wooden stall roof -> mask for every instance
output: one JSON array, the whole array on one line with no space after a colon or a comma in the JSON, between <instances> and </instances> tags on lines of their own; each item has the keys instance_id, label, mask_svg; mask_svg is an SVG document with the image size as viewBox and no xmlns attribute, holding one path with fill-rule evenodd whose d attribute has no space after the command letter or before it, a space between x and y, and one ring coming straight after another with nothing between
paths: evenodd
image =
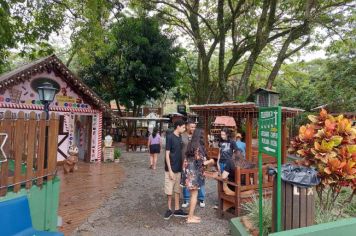
<instances>
[{"instance_id":1,"label":"wooden stall roof","mask_svg":"<svg viewBox=\"0 0 356 236\"><path fill-rule=\"evenodd\" d=\"M108 114L116 116L112 112L110 106L104 101L94 92L80 79L64 65L62 61L58 59L56 55L52 55L47 57L39 59L30 63L17 68L7 73L0 75L0 92L12 87L25 81L31 79L32 76L45 72L49 73L54 72L56 76L61 78L79 95L90 104L96 108Z\"/></svg>"},{"instance_id":2,"label":"wooden stall roof","mask_svg":"<svg viewBox=\"0 0 356 236\"><path fill-rule=\"evenodd\" d=\"M249 114L256 118L257 118L258 114L258 108L259 108L256 104L252 102L248 102L238 103L228 102L230 103L211 104L197 105L191 105L190 110L200 115L208 114L211 116L235 116L237 115L241 117L246 117L247 114ZM304 111L304 110L298 108L282 107L282 113L284 118L288 118L293 117L300 113Z\"/></svg>"},{"instance_id":3,"label":"wooden stall roof","mask_svg":"<svg viewBox=\"0 0 356 236\"><path fill-rule=\"evenodd\" d=\"M167 118L155 118L139 117L120 117L119 120L140 121L168 121L171 119Z\"/></svg>"}]
</instances>

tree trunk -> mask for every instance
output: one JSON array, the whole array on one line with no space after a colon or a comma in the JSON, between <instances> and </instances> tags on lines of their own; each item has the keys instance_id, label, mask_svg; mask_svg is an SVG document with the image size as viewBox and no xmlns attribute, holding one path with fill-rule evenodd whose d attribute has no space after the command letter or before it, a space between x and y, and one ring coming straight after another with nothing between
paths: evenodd
<instances>
[{"instance_id":1,"label":"tree trunk","mask_svg":"<svg viewBox=\"0 0 356 236\"><path fill-rule=\"evenodd\" d=\"M309 30L307 25L304 26L291 31L288 37L283 44L282 48L281 49L278 54L276 61L270 74L267 81L266 86L267 89L272 89L273 83L276 77L277 76L281 66L283 64L284 60L297 52L307 45L310 41L309 37L306 41L305 41L299 46L290 52L288 54L287 51L291 43L298 39L300 39L303 35L307 34Z\"/></svg>"},{"instance_id":2,"label":"tree trunk","mask_svg":"<svg viewBox=\"0 0 356 236\"><path fill-rule=\"evenodd\" d=\"M218 0L218 4L217 11L218 9L217 22L219 30L219 48L218 69L218 81L220 93L220 99L226 100L228 96L227 97L226 84L227 80L225 80L224 71L225 67L224 63L225 55L225 35L224 14L224 0Z\"/></svg>"},{"instance_id":3,"label":"tree trunk","mask_svg":"<svg viewBox=\"0 0 356 236\"><path fill-rule=\"evenodd\" d=\"M247 62L240 80L237 92L237 96L242 97L247 97L247 96L249 93L248 84L249 78L252 72L253 67L258 57L259 53L260 52L253 51L250 55Z\"/></svg>"}]
</instances>

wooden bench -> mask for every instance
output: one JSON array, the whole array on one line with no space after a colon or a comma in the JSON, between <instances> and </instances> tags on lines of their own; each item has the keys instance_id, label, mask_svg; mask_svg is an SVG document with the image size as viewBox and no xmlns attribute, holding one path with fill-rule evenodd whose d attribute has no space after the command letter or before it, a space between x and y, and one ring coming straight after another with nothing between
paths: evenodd
<instances>
[{"instance_id":1,"label":"wooden bench","mask_svg":"<svg viewBox=\"0 0 356 236\"><path fill-rule=\"evenodd\" d=\"M251 201L252 195L258 195L258 168L248 169L241 169L240 167L236 167L235 172L235 182L229 182L218 177L218 194L219 206L218 210L221 217L225 215L240 216L241 212L241 204L245 202ZM263 192L264 196L271 196L273 185L273 177L267 174L267 170L268 166L263 166ZM235 187L235 195L228 195L224 192L223 188L224 182ZM234 210L232 214L226 211L231 208L234 207Z\"/></svg>"},{"instance_id":2,"label":"wooden bench","mask_svg":"<svg viewBox=\"0 0 356 236\"><path fill-rule=\"evenodd\" d=\"M137 149L137 147L139 147L141 151L144 146L147 150L148 149L148 145L147 147L148 142L148 138L142 137L131 137L128 139L128 143L129 149L133 150L131 151L136 151Z\"/></svg>"}]
</instances>

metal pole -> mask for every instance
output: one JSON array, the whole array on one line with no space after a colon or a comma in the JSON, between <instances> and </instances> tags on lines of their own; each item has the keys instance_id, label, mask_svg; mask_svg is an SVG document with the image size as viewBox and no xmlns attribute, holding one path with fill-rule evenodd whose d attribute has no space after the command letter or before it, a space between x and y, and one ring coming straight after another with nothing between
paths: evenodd
<instances>
[{"instance_id":1,"label":"metal pole","mask_svg":"<svg viewBox=\"0 0 356 236\"><path fill-rule=\"evenodd\" d=\"M44 158L45 156L44 161L44 168L47 168L48 164L48 128L49 112L49 107L50 103L49 101L45 101L44 104L44 110L46 114L46 121L45 138L45 149Z\"/></svg>"},{"instance_id":2,"label":"metal pole","mask_svg":"<svg viewBox=\"0 0 356 236\"><path fill-rule=\"evenodd\" d=\"M281 161L282 157L281 144L281 127L282 115L281 108L282 107L278 106L278 123L277 121L278 127L278 131L277 158L277 204L276 203L277 211L277 219L276 226L277 232L281 231Z\"/></svg>"},{"instance_id":3,"label":"metal pole","mask_svg":"<svg viewBox=\"0 0 356 236\"><path fill-rule=\"evenodd\" d=\"M259 235L262 236L263 226L263 222L262 224L263 218L262 210L263 204L263 192L262 188L263 182L262 184L263 179L262 162L262 154L260 151L258 154L258 159L259 177Z\"/></svg>"}]
</instances>

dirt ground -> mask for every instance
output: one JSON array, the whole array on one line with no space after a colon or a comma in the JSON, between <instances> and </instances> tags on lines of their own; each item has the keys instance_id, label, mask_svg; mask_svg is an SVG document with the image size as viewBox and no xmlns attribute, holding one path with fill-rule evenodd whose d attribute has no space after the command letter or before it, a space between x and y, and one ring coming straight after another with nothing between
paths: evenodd
<instances>
[{"instance_id":1,"label":"dirt ground","mask_svg":"<svg viewBox=\"0 0 356 236\"><path fill-rule=\"evenodd\" d=\"M170 220L164 220L163 215L167 209L166 200L164 193L164 167L163 154L159 157L157 170L152 170L148 168L148 162L149 158L147 152L129 153L124 152L119 164L124 170L125 177L109 198L104 201L103 205L90 216L85 223L78 227L72 234L78 236L101 235L109 236L112 235L161 235L212 235L216 236L221 235L229 235L229 230L228 221L224 219L219 219L216 210L212 208L217 196L216 188L216 181L208 179L206 183L206 207L201 209L198 205L196 214L202 218L201 224L193 224L189 225L185 223L185 219L172 217ZM111 163L114 165L118 163Z\"/></svg>"}]
</instances>

